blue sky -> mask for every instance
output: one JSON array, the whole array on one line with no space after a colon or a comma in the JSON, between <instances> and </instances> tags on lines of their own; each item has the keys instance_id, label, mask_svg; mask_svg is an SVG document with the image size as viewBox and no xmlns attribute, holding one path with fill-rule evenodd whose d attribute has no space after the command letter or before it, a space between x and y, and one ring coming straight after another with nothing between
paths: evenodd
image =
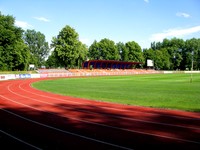
<instances>
[{"instance_id":1,"label":"blue sky","mask_svg":"<svg viewBox=\"0 0 200 150\"><path fill-rule=\"evenodd\" d=\"M152 41L161 41L165 38L169 39L173 37L181 38L185 40L192 38L200 38L200 0L0 0L0 11L5 15L10 15L14 16L16 20L15 25L23 28L24 30L28 29L32 29L39 31L45 35L48 42L51 42L52 37L57 36L60 30L67 25L69 25L74 28L79 35L79 40L89 46L96 40L99 41L104 38L108 38L116 43L121 42L135 41L143 48L149 48Z\"/></svg>"}]
</instances>

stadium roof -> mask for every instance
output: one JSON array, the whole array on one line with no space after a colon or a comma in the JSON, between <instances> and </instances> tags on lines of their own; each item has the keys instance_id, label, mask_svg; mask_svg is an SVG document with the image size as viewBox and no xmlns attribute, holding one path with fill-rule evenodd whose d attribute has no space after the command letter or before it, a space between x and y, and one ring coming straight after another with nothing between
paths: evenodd
<instances>
[{"instance_id":1,"label":"stadium roof","mask_svg":"<svg viewBox=\"0 0 200 150\"><path fill-rule=\"evenodd\" d=\"M129 69L133 68L133 65L143 64L140 62L127 62L123 61L109 60L88 60L90 61L86 61L82 64L82 68L85 68L90 69L90 66L92 66L92 68L97 69Z\"/></svg>"}]
</instances>

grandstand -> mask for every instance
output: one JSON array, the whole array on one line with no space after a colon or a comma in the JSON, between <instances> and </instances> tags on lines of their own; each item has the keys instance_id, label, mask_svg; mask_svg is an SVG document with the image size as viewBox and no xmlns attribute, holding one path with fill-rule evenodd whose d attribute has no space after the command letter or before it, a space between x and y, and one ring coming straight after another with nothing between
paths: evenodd
<instances>
[{"instance_id":1,"label":"grandstand","mask_svg":"<svg viewBox=\"0 0 200 150\"><path fill-rule=\"evenodd\" d=\"M143 64L139 62L126 62L110 60L91 60L84 62L82 65L82 69L69 69L67 70L63 68L64 69L38 69L38 73L45 75L47 76L45 77L59 77L78 76L97 76L116 75L128 75L141 74L145 74L160 73L157 71L148 69L133 69L135 64L136 65Z\"/></svg>"},{"instance_id":2,"label":"grandstand","mask_svg":"<svg viewBox=\"0 0 200 150\"><path fill-rule=\"evenodd\" d=\"M90 69L91 66L94 69L129 69L133 68L134 65L138 65L143 63L139 62L126 62L122 61L108 60L88 60L90 61L86 61L82 64L82 68L86 69Z\"/></svg>"},{"instance_id":3,"label":"grandstand","mask_svg":"<svg viewBox=\"0 0 200 150\"><path fill-rule=\"evenodd\" d=\"M101 76L118 75L127 75L144 74L151 74L160 73L160 72L155 70L137 69L91 69L72 69L66 70L62 69L39 69L39 73L44 75L44 77L59 77L80 76Z\"/></svg>"},{"instance_id":4,"label":"grandstand","mask_svg":"<svg viewBox=\"0 0 200 150\"><path fill-rule=\"evenodd\" d=\"M69 73L69 71L65 69L38 69L38 73L42 74L47 73Z\"/></svg>"}]
</instances>

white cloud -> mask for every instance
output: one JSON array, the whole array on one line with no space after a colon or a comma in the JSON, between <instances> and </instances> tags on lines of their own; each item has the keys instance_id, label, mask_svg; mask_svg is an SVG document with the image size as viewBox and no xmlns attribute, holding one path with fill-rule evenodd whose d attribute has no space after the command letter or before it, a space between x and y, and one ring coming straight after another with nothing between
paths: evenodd
<instances>
[{"instance_id":1,"label":"white cloud","mask_svg":"<svg viewBox=\"0 0 200 150\"><path fill-rule=\"evenodd\" d=\"M183 12L180 12L176 13L176 16L180 17L189 18L191 16L188 14Z\"/></svg>"},{"instance_id":2,"label":"white cloud","mask_svg":"<svg viewBox=\"0 0 200 150\"><path fill-rule=\"evenodd\" d=\"M191 34L198 32L200 32L200 26L196 26L194 27L182 29L170 29L161 33L157 33L152 35L150 38L151 41L161 41L165 38L180 37L181 37Z\"/></svg>"},{"instance_id":3,"label":"white cloud","mask_svg":"<svg viewBox=\"0 0 200 150\"><path fill-rule=\"evenodd\" d=\"M144 2L149 3L149 0L144 0Z\"/></svg>"},{"instance_id":4,"label":"white cloud","mask_svg":"<svg viewBox=\"0 0 200 150\"><path fill-rule=\"evenodd\" d=\"M42 17L32 17L37 20L46 22L50 22L50 20L46 18Z\"/></svg>"},{"instance_id":5,"label":"white cloud","mask_svg":"<svg viewBox=\"0 0 200 150\"><path fill-rule=\"evenodd\" d=\"M26 22L17 20L15 21L15 25L24 29L32 28L34 27Z\"/></svg>"}]
</instances>

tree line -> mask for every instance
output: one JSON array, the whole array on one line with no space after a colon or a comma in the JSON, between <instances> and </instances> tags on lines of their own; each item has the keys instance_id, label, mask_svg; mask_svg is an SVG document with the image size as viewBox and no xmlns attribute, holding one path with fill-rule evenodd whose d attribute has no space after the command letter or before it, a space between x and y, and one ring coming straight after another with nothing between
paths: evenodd
<instances>
[{"instance_id":1,"label":"tree line","mask_svg":"<svg viewBox=\"0 0 200 150\"><path fill-rule=\"evenodd\" d=\"M3 71L25 70L29 70L29 64L33 64L37 67L40 67L45 64L45 59L48 55L50 50L49 47L48 43L45 39L45 35L40 32L36 32L35 30L29 30L25 31L20 28L15 26L15 19L13 16L9 15L4 15L0 13L0 70Z\"/></svg>"},{"instance_id":2,"label":"tree line","mask_svg":"<svg viewBox=\"0 0 200 150\"><path fill-rule=\"evenodd\" d=\"M183 39L175 38L169 39L165 39L161 42L152 42L150 48L146 49L142 49L139 44L134 41L130 41L125 43L121 42L116 43L108 38L101 39L99 42L95 40L89 47L81 42L79 39L79 34L75 30L75 29L67 25L61 29L57 36L53 37L50 45L45 39L45 35L40 32L33 30L29 30L29 29L25 31L20 28L14 25L15 21L15 17L8 15L4 15L0 13L0 70L29 70L29 64L34 64L38 68L45 66L49 68L65 67L66 68L80 68L84 61L93 59L100 60L112 60L127 61L142 62L143 64L137 67L143 68L147 68L146 60L149 59L153 60L155 69L168 70L178 70L176 69L184 70L189 69L200 70L200 39L193 38L184 41Z\"/></svg>"},{"instance_id":3,"label":"tree line","mask_svg":"<svg viewBox=\"0 0 200 150\"><path fill-rule=\"evenodd\" d=\"M159 69L166 70L178 70L176 69L183 70L187 70L191 69L198 70L200 69L200 39L193 38L185 41L183 39L173 38L171 39L165 39L161 42L155 42L151 43L151 47L148 49L144 49L143 54L146 59L152 59L154 62L154 66Z\"/></svg>"}]
</instances>

